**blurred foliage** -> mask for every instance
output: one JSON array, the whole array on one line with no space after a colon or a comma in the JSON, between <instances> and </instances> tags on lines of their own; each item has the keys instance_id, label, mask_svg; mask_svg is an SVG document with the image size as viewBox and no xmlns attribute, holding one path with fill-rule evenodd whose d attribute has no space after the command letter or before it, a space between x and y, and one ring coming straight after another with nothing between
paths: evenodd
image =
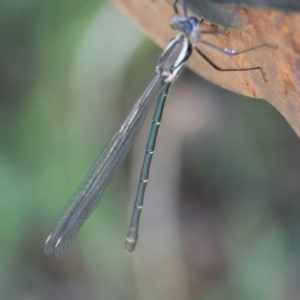
<instances>
[{"instance_id":1,"label":"blurred foliage","mask_svg":"<svg viewBox=\"0 0 300 300\"><path fill-rule=\"evenodd\" d=\"M142 36L132 24L106 1L32 1L5 1L0 4L0 187L1 210L0 293L2 299L160 299L154 296L160 289L164 299L176 299L167 294L179 287L173 281L174 272L160 273L159 268L169 259L157 245L158 236L149 252L158 255L157 261L150 256L141 256L142 245L130 256L123 253L122 248L128 224L126 209L130 172L133 164L141 162L134 156L129 159L106 193L99 208L85 225L71 249L60 260L45 256L42 251L44 242L52 224L109 138L119 126L127 112L152 76L159 51L151 42L142 42ZM185 299L298 299L299 273L299 205L300 147L299 140L282 117L267 103L234 95L210 84L186 71L175 86L166 109L172 111L177 93L181 104L179 111L183 112L195 90L199 93L186 118L174 116L174 121L182 127L186 120L199 125L198 130L180 135L181 129L168 136L168 116L162 129L158 144L172 144L172 138L179 139L176 150L180 155L176 161L180 180L170 188L178 190L176 197L178 211L174 215L180 222L178 237L180 242L184 269L181 282L186 288ZM172 152L167 152L162 160L157 157L158 164L167 169L167 160ZM158 188L152 184L148 190L149 197ZM153 168L151 175L155 179L160 171ZM147 268L153 283L142 271ZM142 268L138 266L136 257L141 257ZM147 206L141 219L146 220ZM169 181L166 177L161 185L167 185Z\"/></svg>"},{"instance_id":2,"label":"blurred foliage","mask_svg":"<svg viewBox=\"0 0 300 300\"><path fill-rule=\"evenodd\" d=\"M78 265L83 264L81 255L71 270L58 261L54 262L42 253L44 240L53 222L80 181L117 125L119 112L115 101L109 104L107 110L103 109L102 102L106 103L117 94L126 61L140 41L140 34L124 17L109 5L96 1L31 1L27 2L7 1L1 4L0 55L1 116L0 120L1 200L1 271L0 270L2 299L17 299L25 297L38 299L57 298L65 299L73 294L63 293L64 288L51 290L51 278L59 278L77 273ZM125 215L118 209L116 202L102 201L107 203L106 208L104 203L101 217L103 234L101 243L107 243L108 254L113 253L109 248L117 249L109 237L114 234L111 223L125 225ZM99 222L89 234L88 240L97 237ZM111 260L107 255L106 260L107 268L110 267ZM118 267L125 270L124 263L120 262ZM111 255L116 265L119 259ZM79 274L84 280L85 274L79 270ZM98 73L103 74L95 77L96 64ZM102 124L107 124L105 130L101 131ZM121 28L128 32L125 38ZM102 271L106 268L103 262ZM58 285L60 280L54 279ZM119 257L124 253L119 251ZM38 279L40 284L35 284ZM117 191L111 193L117 195Z\"/></svg>"}]
</instances>

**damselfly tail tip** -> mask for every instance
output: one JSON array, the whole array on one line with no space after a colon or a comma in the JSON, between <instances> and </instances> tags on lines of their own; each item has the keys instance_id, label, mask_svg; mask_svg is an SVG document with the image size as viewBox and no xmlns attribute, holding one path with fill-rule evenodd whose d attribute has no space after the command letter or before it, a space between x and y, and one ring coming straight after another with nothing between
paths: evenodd
<instances>
[{"instance_id":1,"label":"damselfly tail tip","mask_svg":"<svg viewBox=\"0 0 300 300\"><path fill-rule=\"evenodd\" d=\"M125 245L125 250L129 252L132 252L135 248L137 241L137 233L136 231L132 231L130 230L126 238Z\"/></svg>"}]
</instances>

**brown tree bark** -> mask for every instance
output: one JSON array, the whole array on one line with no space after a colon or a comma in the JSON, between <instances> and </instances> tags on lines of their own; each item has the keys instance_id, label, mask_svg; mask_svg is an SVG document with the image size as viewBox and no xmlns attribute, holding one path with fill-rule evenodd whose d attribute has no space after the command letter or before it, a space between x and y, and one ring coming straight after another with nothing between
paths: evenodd
<instances>
[{"instance_id":1,"label":"brown tree bark","mask_svg":"<svg viewBox=\"0 0 300 300\"><path fill-rule=\"evenodd\" d=\"M236 12L237 16L243 21L243 27L238 29L227 29L226 34L216 35L205 35L205 40L224 48L231 48L238 51L265 43L276 45L278 49L263 48L247 53L231 57L218 52L200 43L199 47L214 63L223 68L243 68L261 66L266 75L267 82L264 81L259 71L237 72L219 72L214 69L198 54L194 51L188 65L193 71L218 85L235 92L251 97L264 99L273 105L278 111L282 113L295 131L300 137L300 13L285 13L280 11L266 10L254 8L239 8ZM113 0L114 3L135 21L150 38L163 48L176 33L169 26L169 19L174 13L172 6L165 0ZM201 26L206 30L213 30L222 29L222 26L205 21Z\"/></svg>"}]
</instances>

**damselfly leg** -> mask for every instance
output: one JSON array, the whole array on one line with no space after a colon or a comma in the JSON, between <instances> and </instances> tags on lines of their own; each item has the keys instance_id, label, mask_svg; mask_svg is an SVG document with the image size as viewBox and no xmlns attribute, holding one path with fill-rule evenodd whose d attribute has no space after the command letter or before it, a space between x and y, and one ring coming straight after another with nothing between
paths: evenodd
<instances>
[{"instance_id":1,"label":"damselfly leg","mask_svg":"<svg viewBox=\"0 0 300 300\"><path fill-rule=\"evenodd\" d=\"M269 48L275 50L278 48L277 46L265 43L252 47L238 51L230 48L222 48L207 41L203 40L203 35L214 34L222 34L226 32L226 29L217 32L215 31L203 31L199 28L197 32L196 38L193 42L193 46L197 53L206 61L216 70L222 72L236 72L253 71L257 70L260 71L262 77L265 82L267 82L267 79L265 73L261 67L262 66L256 66L245 68L223 68L219 67L216 63L212 62L195 44L201 43L209 47L226 55L230 56L234 56L242 54L263 48ZM195 17L187 17L187 9L185 1L181 1L184 13L184 17L180 17L180 22L174 29L182 30L186 21ZM175 0L173 6L175 14L179 16L179 11L177 7L179 0ZM203 18L199 22L199 26L203 22ZM176 23L178 21L175 19Z\"/></svg>"}]
</instances>

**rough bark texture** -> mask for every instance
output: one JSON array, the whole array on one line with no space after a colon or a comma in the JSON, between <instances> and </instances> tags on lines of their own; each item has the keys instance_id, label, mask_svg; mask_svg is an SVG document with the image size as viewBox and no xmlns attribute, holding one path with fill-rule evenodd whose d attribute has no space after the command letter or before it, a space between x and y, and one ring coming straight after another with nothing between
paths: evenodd
<instances>
[{"instance_id":1,"label":"rough bark texture","mask_svg":"<svg viewBox=\"0 0 300 300\"><path fill-rule=\"evenodd\" d=\"M204 45L199 44L199 48L215 63L222 68L243 68L261 66L266 75L267 82L264 81L259 71L237 72L219 72L214 69L201 57L194 51L188 65L195 72L218 85L235 92L251 97L264 99L270 103L283 114L294 130L300 137L300 13L292 12L287 13L278 11L254 8L235 8L235 20L240 20L238 29L227 29L225 34L217 35L205 35L204 39L223 48L231 48L238 51L265 43L278 46L277 50L263 48L247 53L231 57L218 52ZM151 39L163 48L176 33L169 26L169 19L174 13L172 6L165 0L113 0L113 2L135 21ZM204 30L219 30L224 27L206 20L201 26ZM227 10L229 5L221 7L219 3L219 10Z\"/></svg>"}]
</instances>

